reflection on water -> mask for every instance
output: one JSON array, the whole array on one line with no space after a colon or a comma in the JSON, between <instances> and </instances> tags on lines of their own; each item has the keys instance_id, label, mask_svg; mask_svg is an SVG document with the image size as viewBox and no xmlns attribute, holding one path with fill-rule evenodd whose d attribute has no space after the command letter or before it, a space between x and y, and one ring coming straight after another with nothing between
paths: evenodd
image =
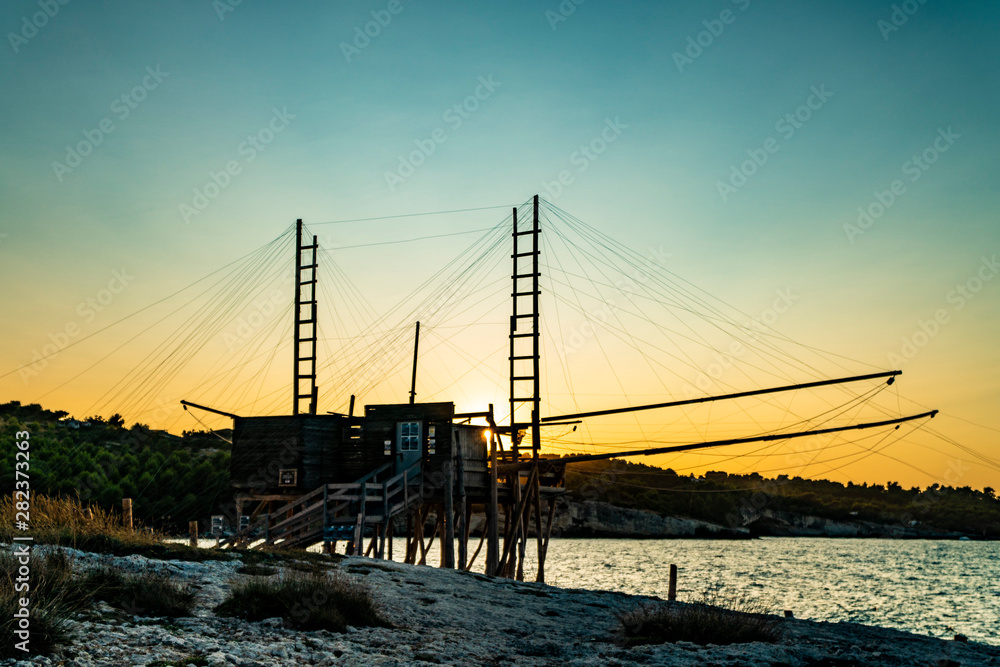
<instances>
[{"instance_id":1,"label":"reflection on water","mask_svg":"<svg viewBox=\"0 0 1000 667\"><path fill-rule=\"evenodd\" d=\"M772 538L746 541L676 540L552 539L546 564L546 583L569 588L592 588L666 597L670 563L679 565L678 599L697 599L707 590L750 591L770 599L776 610L792 610L797 618L831 621L849 621L948 638L959 632L972 640L1000 645L1000 553L995 542L907 541L867 539ZM438 565L440 557L437 542L428 555L428 564ZM526 579L534 580L535 562L526 563ZM402 541L397 541L394 559L402 560ZM476 540L471 541L470 552L475 550ZM475 569L481 570L482 555Z\"/></svg>"}]
</instances>

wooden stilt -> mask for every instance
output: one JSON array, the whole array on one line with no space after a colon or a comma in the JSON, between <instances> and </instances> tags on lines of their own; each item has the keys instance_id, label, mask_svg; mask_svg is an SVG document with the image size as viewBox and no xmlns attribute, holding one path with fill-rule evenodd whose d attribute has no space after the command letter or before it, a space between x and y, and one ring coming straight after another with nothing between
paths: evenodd
<instances>
[{"instance_id":1,"label":"wooden stilt","mask_svg":"<svg viewBox=\"0 0 1000 667\"><path fill-rule=\"evenodd\" d=\"M556 500L557 499L553 498L548 501L549 505L544 539L539 556L539 575L538 582L544 582L544 565L547 555L547 551L553 525Z\"/></svg>"},{"instance_id":2,"label":"wooden stilt","mask_svg":"<svg viewBox=\"0 0 1000 667\"><path fill-rule=\"evenodd\" d=\"M458 548L458 565L459 569L465 570L468 556L468 534L469 530L467 510L471 510L471 505L467 506L466 498L464 456L456 435L453 440L456 446L457 462L456 481L457 499L455 514L456 535L459 541Z\"/></svg>"},{"instance_id":3,"label":"wooden stilt","mask_svg":"<svg viewBox=\"0 0 1000 667\"><path fill-rule=\"evenodd\" d=\"M509 504L504 504L504 518L503 541L502 549L498 554L506 554L509 550L508 543L512 538L510 517L513 512L513 507ZM507 577L506 556L503 555L498 558L498 562L496 572L496 576Z\"/></svg>"},{"instance_id":4,"label":"wooden stilt","mask_svg":"<svg viewBox=\"0 0 1000 667\"><path fill-rule=\"evenodd\" d=\"M528 497L526 493L520 500L516 508L510 518L511 531L516 533L518 525L523 525L523 516ZM504 552L501 559L501 563L508 563L507 572L514 570L513 566L516 559L511 553L515 544L516 540L505 541ZM537 468L534 468L529 478L529 486L537 473Z\"/></svg>"},{"instance_id":5,"label":"wooden stilt","mask_svg":"<svg viewBox=\"0 0 1000 667\"><path fill-rule=\"evenodd\" d=\"M462 528L460 540L460 568L463 570L468 570L468 552L469 540L471 533L471 528L473 509L472 503L468 503L465 508L464 514L462 518ZM482 544L482 540L480 540L480 545ZM485 531L482 532L485 536Z\"/></svg>"},{"instance_id":6,"label":"wooden stilt","mask_svg":"<svg viewBox=\"0 0 1000 667\"><path fill-rule=\"evenodd\" d=\"M518 544L518 554L516 580L520 581L524 581L524 562L526 554L526 548L528 540L528 530L530 526L532 511L532 505L533 487L530 480L526 486L524 496L526 500L524 514L519 520L520 524L520 533L521 537Z\"/></svg>"},{"instance_id":7,"label":"wooden stilt","mask_svg":"<svg viewBox=\"0 0 1000 667\"><path fill-rule=\"evenodd\" d=\"M487 531L485 525L481 532L480 539L477 547L475 551L472 555L468 562L466 568L465 566L466 571L471 571L476 559L479 554L481 550L487 535Z\"/></svg>"},{"instance_id":8,"label":"wooden stilt","mask_svg":"<svg viewBox=\"0 0 1000 667\"><path fill-rule=\"evenodd\" d=\"M490 497L486 507L488 539L485 574L489 576L496 576L499 558L498 513L497 446L497 435L493 432L490 439ZM491 404L490 415L490 421L493 426L492 409Z\"/></svg>"},{"instance_id":9,"label":"wooden stilt","mask_svg":"<svg viewBox=\"0 0 1000 667\"><path fill-rule=\"evenodd\" d=\"M406 517L406 548L404 562L409 564L411 561L411 547L413 540L413 512L407 512Z\"/></svg>"},{"instance_id":10,"label":"wooden stilt","mask_svg":"<svg viewBox=\"0 0 1000 667\"><path fill-rule=\"evenodd\" d=\"M536 474L536 483L532 491L534 498L534 508L536 529L537 561L538 559L536 578L536 582L544 583L544 549L543 544L544 540L543 531L543 521L541 513L540 496L540 478Z\"/></svg>"},{"instance_id":11,"label":"wooden stilt","mask_svg":"<svg viewBox=\"0 0 1000 667\"><path fill-rule=\"evenodd\" d=\"M426 565L426 556L432 546L435 539L438 535L441 524L440 512L436 519L433 531L426 545L423 544L423 540L421 540L421 556L419 564L422 565ZM429 515L429 508L428 513Z\"/></svg>"},{"instance_id":12,"label":"wooden stilt","mask_svg":"<svg viewBox=\"0 0 1000 667\"><path fill-rule=\"evenodd\" d=\"M446 461L445 466L446 487L444 493L444 500L442 510L442 519L444 530L442 536L442 567L449 569L455 569L455 549L454 500L453 496L454 484L454 461Z\"/></svg>"}]
</instances>

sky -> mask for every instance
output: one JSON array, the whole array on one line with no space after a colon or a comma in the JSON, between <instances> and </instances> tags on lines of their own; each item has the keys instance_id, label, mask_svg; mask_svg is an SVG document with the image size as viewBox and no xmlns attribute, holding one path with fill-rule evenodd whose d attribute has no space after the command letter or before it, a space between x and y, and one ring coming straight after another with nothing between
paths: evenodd
<instances>
[{"instance_id":1,"label":"sky","mask_svg":"<svg viewBox=\"0 0 1000 667\"><path fill-rule=\"evenodd\" d=\"M470 243L536 194L721 300L796 342L851 359L844 371L903 370L890 402L899 416L936 408L938 437L899 440L888 456L857 451L844 465L792 466L787 452L764 459L658 458L654 462L687 470L778 470L855 482L997 486L1000 293L998 201L999 9L995 4L958 1L783 3L746 0L673 3L374 1L269 3L258 0L102 3L12 0L0 9L5 44L0 47L0 275L3 312L0 397L88 416L92 407L176 431L200 426L173 399L204 397L232 410L241 403L199 390L197 361L142 407L99 400L161 343L167 355L176 318L119 321L262 247L302 218L366 301L356 317L383 317ZM503 382L458 367L504 352L509 303L473 300L497 332L428 330L434 348L419 393L469 409L507 400ZM697 370L655 383L632 366L625 350L586 342L572 384L554 377L565 364L548 365L547 412L568 411L590 393L600 407L703 392ZM598 451L651 436L677 442L693 435L663 415L552 436L566 450ZM772 403L746 429L786 427L830 398L795 406ZM686 413L683 420L701 436L737 433L741 413ZM239 360L230 342L238 324L219 326L219 335L204 344L211 361ZM359 400L405 400L407 368L394 366L394 384ZM341 310L344 334L328 348L363 365L366 355L343 341L356 333ZM559 321L563 338L547 344L558 351L585 314ZM616 387L594 369L589 354L617 370ZM694 354L703 376L715 361ZM745 376L732 375L724 385L738 390ZM274 322L288 301L276 295ZM387 218L460 209L463 213ZM393 327L412 325L400 310ZM270 287L252 293L258 308ZM411 344L399 334L394 354ZM768 379L746 376L752 389Z\"/></svg>"}]
</instances>

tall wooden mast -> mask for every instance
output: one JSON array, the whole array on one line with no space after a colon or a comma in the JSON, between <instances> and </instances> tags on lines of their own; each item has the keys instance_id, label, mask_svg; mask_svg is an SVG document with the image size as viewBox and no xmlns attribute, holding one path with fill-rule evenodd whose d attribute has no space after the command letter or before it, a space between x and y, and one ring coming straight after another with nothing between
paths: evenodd
<instances>
[{"instance_id":1,"label":"tall wooden mast","mask_svg":"<svg viewBox=\"0 0 1000 667\"><path fill-rule=\"evenodd\" d=\"M512 296L512 314L510 324L510 428L515 459L519 448L518 431L531 427L533 458L537 458L540 441L540 337L539 314L539 199L537 195L533 198L533 217L531 229L520 231L517 208L513 209ZM520 240L525 236L531 236L531 250L521 251ZM523 405L529 403L531 409L530 420L524 419ZM531 330L527 331L518 324L523 320L531 320ZM523 258L530 258L530 268L526 269ZM529 350L522 342L530 338Z\"/></svg>"},{"instance_id":2,"label":"tall wooden mast","mask_svg":"<svg viewBox=\"0 0 1000 667\"><path fill-rule=\"evenodd\" d=\"M297 219L296 227L295 282L293 372L293 415L305 413L316 415L318 392L316 385L317 330L317 301L316 297L318 249L317 237L313 236L311 245L303 245L303 220ZM309 251L312 253L304 260L303 254ZM306 307L307 314L303 317L303 307ZM303 400L308 402L303 407Z\"/></svg>"}]
</instances>

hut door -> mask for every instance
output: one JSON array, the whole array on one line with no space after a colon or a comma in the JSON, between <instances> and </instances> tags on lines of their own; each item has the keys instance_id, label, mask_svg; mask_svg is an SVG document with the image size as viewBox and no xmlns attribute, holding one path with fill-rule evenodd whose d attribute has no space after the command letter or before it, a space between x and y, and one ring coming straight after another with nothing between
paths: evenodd
<instances>
[{"instance_id":1,"label":"hut door","mask_svg":"<svg viewBox=\"0 0 1000 667\"><path fill-rule=\"evenodd\" d=\"M396 453L396 474L401 473L415 463L420 460L422 453L422 423L418 421L411 422L400 422L397 426Z\"/></svg>"}]
</instances>

